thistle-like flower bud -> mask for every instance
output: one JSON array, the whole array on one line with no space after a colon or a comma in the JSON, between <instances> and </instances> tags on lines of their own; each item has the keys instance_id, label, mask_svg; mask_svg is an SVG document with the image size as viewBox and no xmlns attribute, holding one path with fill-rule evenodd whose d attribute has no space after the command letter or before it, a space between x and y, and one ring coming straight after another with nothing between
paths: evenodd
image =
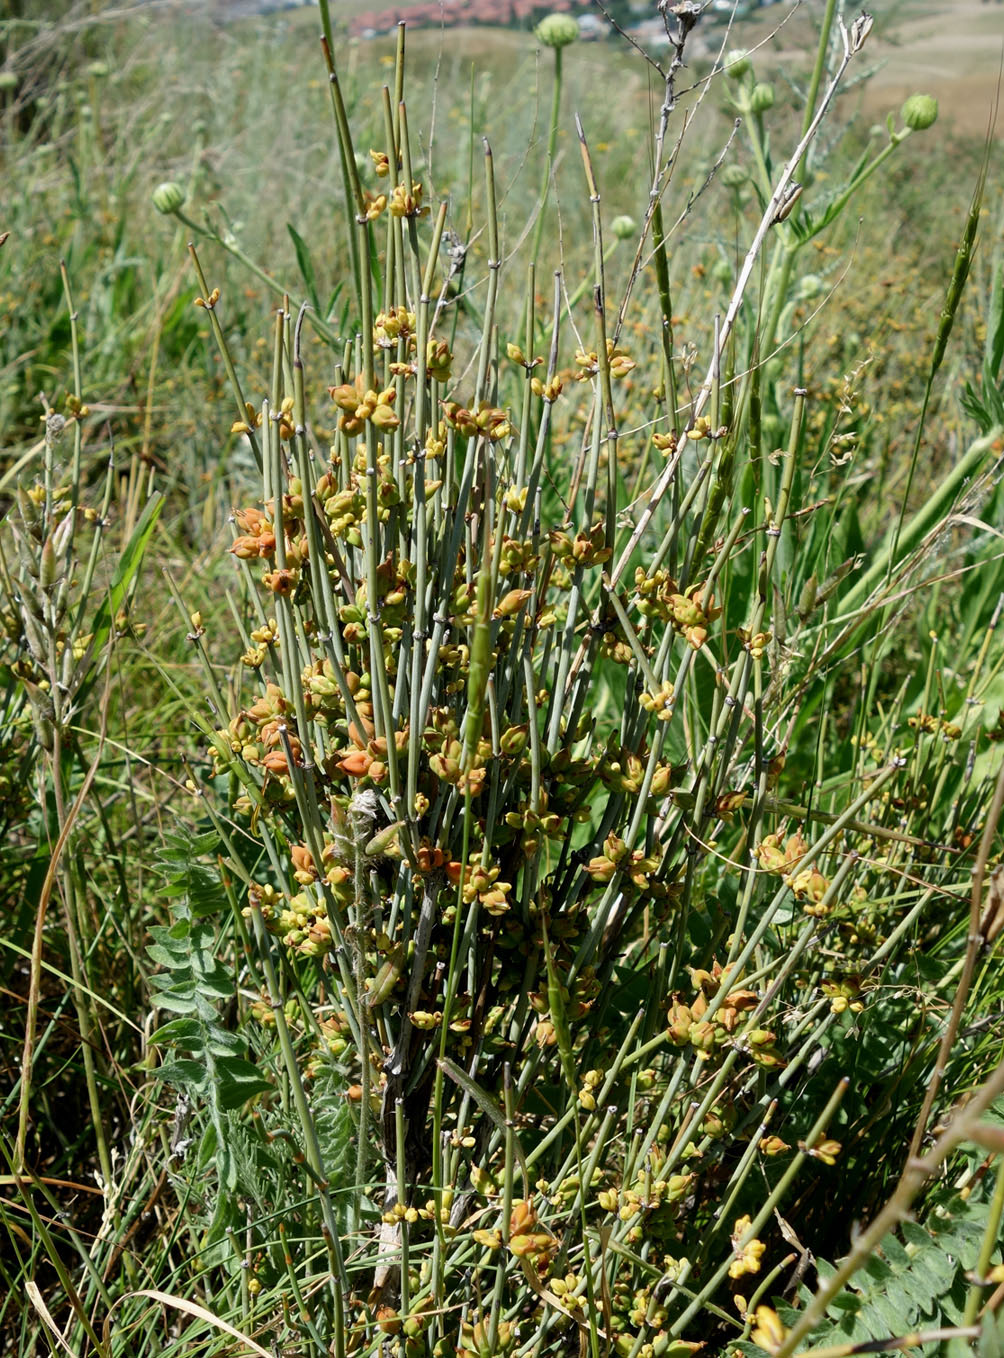
<instances>
[{"instance_id":1,"label":"thistle-like flower bud","mask_svg":"<svg viewBox=\"0 0 1004 1358\"><path fill-rule=\"evenodd\" d=\"M797 293L798 301L810 301L821 295L825 288L825 283L819 275L810 273L803 276L798 286Z\"/></svg>"},{"instance_id":2,"label":"thistle-like flower bud","mask_svg":"<svg viewBox=\"0 0 1004 1358\"><path fill-rule=\"evenodd\" d=\"M546 46L557 49L563 48L576 40L579 34L578 26L574 18L566 14L553 13L545 17L536 27L535 34L539 42Z\"/></svg>"},{"instance_id":3,"label":"thistle-like flower bud","mask_svg":"<svg viewBox=\"0 0 1004 1358\"><path fill-rule=\"evenodd\" d=\"M904 123L911 131L923 131L932 126L938 117L938 102L933 96L922 94L914 94L905 101L901 110L901 116Z\"/></svg>"},{"instance_id":4,"label":"thistle-like flower bud","mask_svg":"<svg viewBox=\"0 0 1004 1358\"><path fill-rule=\"evenodd\" d=\"M611 232L616 239L626 239L631 237L635 234L637 227L635 220L628 215L619 215L612 220L611 225Z\"/></svg>"},{"instance_id":5,"label":"thistle-like flower bud","mask_svg":"<svg viewBox=\"0 0 1004 1358\"><path fill-rule=\"evenodd\" d=\"M768 83L756 83L750 94L750 106L754 114L763 114L771 108L775 101L774 87Z\"/></svg>"},{"instance_id":6,"label":"thistle-like flower bud","mask_svg":"<svg viewBox=\"0 0 1004 1358\"><path fill-rule=\"evenodd\" d=\"M738 191L749 179L748 171L743 166L734 163L724 167L721 173L721 181L724 186L734 191Z\"/></svg>"},{"instance_id":7,"label":"thistle-like flower bud","mask_svg":"<svg viewBox=\"0 0 1004 1358\"><path fill-rule=\"evenodd\" d=\"M751 71L752 65L749 53L744 49L736 49L727 55L724 62L724 69L726 76L730 79L738 81Z\"/></svg>"},{"instance_id":8,"label":"thistle-like flower bud","mask_svg":"<svg viewBox=\"0 0 1004 1358\"><path fill-rule=\"evenodd\" d=\"M185 195L181 187L175 181L166 181L161 183L153 190L152 197L153 204L157 211L165 215L171 215L180 210L185 201Z\"/></svg>"}]
</instances>

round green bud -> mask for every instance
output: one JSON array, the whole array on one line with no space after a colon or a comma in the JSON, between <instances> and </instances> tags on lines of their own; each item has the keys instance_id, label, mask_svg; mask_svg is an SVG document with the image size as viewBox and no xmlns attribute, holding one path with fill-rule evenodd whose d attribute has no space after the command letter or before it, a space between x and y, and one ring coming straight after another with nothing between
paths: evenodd
<instances>
[{"instance_id":1,"label":"round green bud","mask_svg":"<svg viewBox=\"0 0 1004 1358\"><path fill-rule=\"evenodd\" d=\"M775 101L775 96L773 86L767 83L756 83L750 94L750 106L754 114L763 114L771 108Z\"/></svg>"},{"instance_id":2,"label":"round green bud","mask_svg":"<svg viewBox=\"0 0 1004 1358\"><path fill-rule=\"evenodd\" d=\"M724 61L724 72L729 79L740 80L752 69L752 65L749 53L744 49L737 49L727 54Z\"/></svg>"},{"instance_id":3,"label":"round green bud","mask_svg":"<svg viewBox=\"0 0 1004 1358\"><path fill-rule=\"evenodd\" d=\"M157 211L165 215L171 215L180 210L185 201L185 196L183 191L177 183L172 181L164 181L153 190L152 197L153 204Z\"/></svg>"},{"instance_id":4,"label":"round green bud","mask_svg":"<svg viewBox=\"0 0 1004 1358\"><path fill-rule=\"evenodd\" d=\"M825 284L820 276L812 273L803 276L799 284L797 294L799 301L807 301L815 299L824 291Z\"/></svg>"},{"instance_id":5,"label":"round green bud","mask_svg":"<svg viewBox=\"0 0 1004 1358\"><path fill-rule=\"evenodd\" d=\"M634 219L628 215L619 215L612 220L610 228L614 237L620 240L630 238L636 233L637 225Z\"/></svg>"},{"instance_id":6,"label":"round green bud","mask_svg":"<svg viewBox=\"0 0 1004 1358\"><path fill-rule=\"evenodd\" d=\"M749 175L746 169L738 164L731 164L724 167L721 176L721 181L725 187L737 192L748 181Z\"/></svg>"},{"instance_id":7,"label":"round green bud","mask_svg":"<svg viewBox=\"0 0 1004 1358\"><path fill-rule=\"evenodd\" d=\"M575 41L579 35L578 23L570 15L554 13L547 16L536 26L535 35L543 45L557 49L565 47Z\"/></svg>"},{"instance_id":8,"label":"round green bud","mask_svg":"<svg viewBox=\"0 0 1004 1358\"><path fill-rule=\"evenodd\" d=\"M932 126L938 117L938 102L934 97L922 94L914 94L905 101L901 110L901 116L906 127L913 131L922 131Z\"/></svg>"},{"instance_id":9,"label":"round green bud","mask_svg":"<svg viewBox=\"0 0 1004 1358\"><path fill-rule=\"evenodd\" d=\"M733 268L729 261L719 257L714 263L711 270L712 276L717 283L724 284L728 284L732 282L733 278Z\"/></svg>"},{"instance_id":10,"label":"round green bud","mask_svg":"<svg viewBox=\"0 0 1004 1358\"><path fill-rule=\"evenodd\" d=\"M7 91L17 88L19 81L17 75L11 70L0 72L0 91Z\"/></svg>"}]
</instances>

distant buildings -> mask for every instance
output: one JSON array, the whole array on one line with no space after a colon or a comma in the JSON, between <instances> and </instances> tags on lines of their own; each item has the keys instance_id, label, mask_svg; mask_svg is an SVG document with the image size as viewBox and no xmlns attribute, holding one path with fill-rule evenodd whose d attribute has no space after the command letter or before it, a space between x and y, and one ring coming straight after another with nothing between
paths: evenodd
<instances>
[{"instance_id":1,"label":"distant buildings","mask_svg":"<svg viewBox=\"0 0 1004 1358\"><path fill-rule=\"evenodd\" d=\"M570 13L581 5L575 6L572 0L424 0L417 4L375 9L355 15L348 22L349 35L369 38L391 31L401 22L406 22L409 28L444 27L478 24L500 27L515 26L524 28L550 13L559 12Z\"/></svg>"},{"instance_id":2,"label":"distant buildings","mask_svg":"<svg viewBox=\"0 0 1004 1358\"><path fill-rule=\"evenodd\" d=\"M410 28L447 28L472 25L530 28L548 14L557 12L574 14L579 24L580 38L594 40L610 36L613 31L599 6L586 0L421 0L417 4L380 7L355 15L348 20L349 36L370 38L393 31L401 21ZM655 2L647 5L637 0L604 0L603 8L619 24L641 40L656 44L668 42L662 17L652 17ZM778 0L713 0L706 12L706 23L726 22L733 13L739 18ZM270 3L279 3L283 0L265 0Z\"/></svg>"}]
</instances>

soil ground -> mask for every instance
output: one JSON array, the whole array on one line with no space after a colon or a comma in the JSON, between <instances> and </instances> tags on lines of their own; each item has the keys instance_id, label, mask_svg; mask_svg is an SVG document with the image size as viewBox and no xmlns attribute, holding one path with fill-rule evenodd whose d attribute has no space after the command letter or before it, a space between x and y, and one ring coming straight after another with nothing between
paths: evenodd
<instances>
[{"instance_id":1,"label":"soil ground","mask_svg":"<svg viewBox=\"0 0 1004 1358\"><path fill-rule=\"evenodd\" d=\"M926 93L937 97L944 122L963 134L983 137L993 111L1004 46L1004 3L980 0L911 0L895 6L876 5L876 22L863 55L876 70L861 93L863 110L879 119L913 93ZM818 2L801 5L784 26L777 53L781 62L810 47L822 7ZM779 7L772 7L742 24L742 43L748 46L768 34L778 21ZM998 117L998 134L1004 117Z\"/></svg>"}]
</instances>

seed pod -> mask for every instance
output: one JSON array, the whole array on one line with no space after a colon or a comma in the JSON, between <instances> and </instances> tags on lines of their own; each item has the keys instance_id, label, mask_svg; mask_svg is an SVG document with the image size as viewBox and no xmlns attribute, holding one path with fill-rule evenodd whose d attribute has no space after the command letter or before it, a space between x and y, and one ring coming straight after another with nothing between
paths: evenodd
<instances>
[{"instance_id":1,"label":"seed pod","mask_svg":"<svg viewBox=\"0 0 1004 1358\"><path fill-rule=\"evenodd\" d=\"M850 35L850 49L852 54L856 54L863 46L873 26L874 21L873 16L864 10L853 23Z\"/></svg>"},{"instance_id":2,"label":"seed pod","mask_svg":"<svg viewBox=\"0 0 1004 1358\"><path fill-rule=\"evenodd\" d=\"M782 200L776 210L772 219L772 224L777 224L787 218L802 195L802 184L793 181L788 187Z\"/></svg>"},{"instance_id":3,"label":"seed pod","mask_svg":"<svg viewBox=\"0 0 1004 1358\"><path fill-rule=\"evenodd\" d=\"M36 539L41 535L42 512L40 507L33 498L21 487L17 487L17 500L19 513L25 529Z\"/></svg>"},{"instance_id":4,"label":"seed pod","mask_svg":"<svg viewBox=\"0 0 1004 1358\"><path fill-rule=\"evenodd\" d=\"M401 821L395 821L376 834L365 845L365 856L374 858L383 856L395 842L402 823Z\"/></svg>"},{"instance_id":5,"label":"seed pod","mask_svg":"<svg viewBox=\"0 0 1004 1358\"><path fill-rule=\"evenodd\" d=\"M46 752L51 754L54 749L54 725L48 717L40 713L32 713L36 736L40 745Z\"/></svg>"},{"instance_id":6,"label":"seed pod","mask_svg":"<svg viewBox=\"0 0 1004 1358\"><path fill-rule=\"evenodd\" d=\"M799 617L803 622L811 614L817 601L818 583L817 576L813 572L805 582L800 594L797 610Z\"/></svg>"},{"instance_id":7,"label":"seed pod","mask_svg":"<svg viewBox=\"0 0 1004 1358\"><path fill-rule=\"evenodd\" d=\"M33 658L41 664L45 663L47 659L47 649L45 645L44 638L38 624L27 608L21 607L21 618L25 639Z\"/></svg>"},{"instance_id":8,"label":"seed pod","mask_svg":"<svg viewBox=\"0 0 1004 1358\"><path fill-rule=\"evenodd\" d=\"M26 612L31 614L32 618L40 621L44 619L45 613L42 599L37 590L34 581L26 574L18 583L22 616Z\"/></svg>"},{"instance_id":9,"label":"seed pod","mask_svg":"<svg viewBox=\"0 0 1004 1358\"><path fill-rule=\"evenodd\" d=\"M399 944L380 968L372 981L368 992L367 1001L370 1008L375 1008L386 1002L400 978L404 961L404 946Z\"/></svg>"},{"instance_id":10,"label":"seed pod","mask_svg":"<svg viewBox=\"0 0 1004 1358\"><path fill-rule=\"evenodd\" d=\"M52 533L43 542L39 568L39 584L44 591L50 592L58 582L58 563L54 546Z\"/></svg>"}]
</instances>

